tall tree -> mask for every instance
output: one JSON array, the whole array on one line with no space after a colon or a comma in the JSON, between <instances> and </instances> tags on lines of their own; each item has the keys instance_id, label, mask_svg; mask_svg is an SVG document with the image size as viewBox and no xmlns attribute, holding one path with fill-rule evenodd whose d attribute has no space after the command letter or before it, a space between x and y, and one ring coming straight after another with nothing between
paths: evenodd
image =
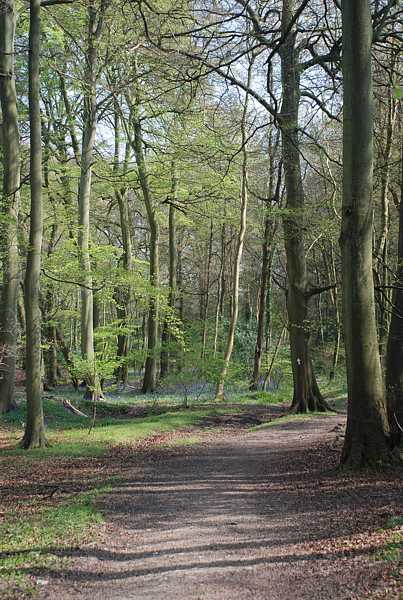
<instances>
[{"instance_id":1,"label":"tall tree","mask_svg":"<svg viewBox=\"0 0 403 600\"><path fill-rule=\"evenodd\" d=\"M107 0L102 0L98 9L96 0L87 0L87 23L88 21L84 99L84 121L82 141L80 177L78 200L79 210L79 225L78 240L80 255L80 266L82 271L81 302L81 356L91 362L95 359L94 338L94 305L93 282L90 251L90 215L92 174L97 122L97 102L96 95L99 64L99 42L103 26ZM87 381L88 387L94 391L96 385L96 381Z\"/></svg>"},{"instance_id":2,"label":"tall tree","mask_svg":"<svg viewBox=\"0 0 403 600\"><path fill-rule=\"evenodd\" d=\"M239 306L239 287L240 275L247 221L248 193L248 166L247 143L247 122L249 99L249 93L246 91L243 107L241 122L241 141L242 155L240 197L240 222L237 236L233 275L233 283L231 299L232 303L232 308L222 366L216 388L215 400L224 400L224 387L229 368L234 345L236 328L238 320ZM250 88L252 76L253 60L253 55L249 61L247 79L247 88Z\"/></svg>"},{"instance_id":3,"label":"tall tree","mask_svg":"<svg viewBox=\"0 0 403 600\"><path fill-rule=\"evenodd\" d=\"M14 39L16 12L14 0L4 0L0 5L0 99L2 114L3 184L2 195L2 213L0 246L2 255L3 273L3 284L0 305L0 345L3 357L0 367L0 412L7 412L15 406L15 374L17 349L16 320L19 283L18 244L18 217L20 193L20 148L14 66Z\"/></svg>"},{"instance_id":4,"label":"tall tree","mask_svg":"<svg viewBox=\"0 0 403 600\"><path fill-rule=\"evenodd\" d=\"M378 345L375 314L372 256L373 205L372 198L373 176L373 92L371 50L373 32L369 0L342 0L344 105L343 116L343 197L341 238L344 338L345 342L348 390L348 409L346 434L341 459L342 464L357 468L391 462L390 438Z\"/></svg>"},{"instance_id":5,"label":"tall tree","mask_svg":"<svg viewBox=\"0 0 403 600\"><path fill-rule=\"evenodd\" d=\"M308 278L304 242L305 199L300 159L299 126L300 82L299 51L296 45L296 0L283 0L281 28L283 43L280 50L282 81L282 104L279 119L282 137L282 156L284 168L287 213L283 221L287 264L288 287L287 294L291 357L294 387L294 393L291 409L296 412L325 410L326 406L315 378L309 346L308 315L308 302L314 291L308 282Z\"/></svg>"},{"instance_id":6,"label":"tall tree","mask_svg":"<svg viewBox=\"0 0 403 600\"><path fill-rule=\"evenodd\" d=\"M169 246L169 281L168 308L171 316L175 309L176 296L177 262L176 231L176 217L175 213L178 194L178 179L175 161L172 161L171 170L172 174L171 199L169 206L168 224L169 236L168 242ZM162 378L169 374L170 364L170 350L169 346L171 338L169 326L169 319L165 318L162 335L162 346L160 372Z\"/></svg>"},{"instance_id":7,"label":"tall tree","mask_svg":"<svg viewBox=\"0 0 403 600\"><path fill-rule=\"evenodd\" d=\"M42 401L41 394L42 390L41 371L41 331L40 286L41 259L43 228L42 183L42 152L40 98L40 69L41 23L40 18L41 0L30 0L29 51L29 112L30 134L30 183L31 201L29 247L28 251L25 281L26 341L26 381L27 403L27 420L24 436L21 442L22 447L28 449L47 445L45 434Z\"/></svg>"},{"instance_id":8,"label":"tall tree","mask_svg":"<svg viewBox=\"0 0 403 600\"><path fill-rule=\"evenodd\" d=\"M156 205L152 195L144 150L144 141L142 124L140 116L140 96L137 83L135 93L133 98L127 97L134 136L130 138L137 165L139 182L146 210L150 233L149 248L149 275L151 290L147 323L147 353L142 388L143 393L153 392L157 384L157 354L159 315L159 305L157 289L159 284L159 257L160 229L156 211Z\"/></svg>"}]
</instances>

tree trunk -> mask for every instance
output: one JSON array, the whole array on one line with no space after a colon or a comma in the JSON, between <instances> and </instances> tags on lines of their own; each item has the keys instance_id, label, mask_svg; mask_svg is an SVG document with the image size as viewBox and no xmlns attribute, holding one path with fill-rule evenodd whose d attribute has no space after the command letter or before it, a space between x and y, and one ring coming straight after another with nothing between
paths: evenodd
<instances>
[{"instance_id":1,"label":"tree trunk","mask_svg":"<svg viewBox=\"0 0 403 600\"><path fill-rule=\"evenodd\" d=\"M131 293L130 282L121 282L115 287L114 297L119 325L123 330L118 332L117 341L117 358L120 363L115 372L116 381L124 386L128 385L128 368L129 338L128 330L129 322L129 309L131 298ZM129 274L132 269L132 246L130 230L130 217L126 185L117 185L115 191L115 196L119 209L120 225L122 237L122 245L123 249L122 260L124 270ZM115 99L114 112L114 134L115 140L113 173L117 177L126 174L130 156L130 145L128 141L126 144L124 161L122 170L120 167L120 128L119 107Z\"/></svg>"},{"instance_id":2,"label":"tree trunk","mask_svg":"<svg viewBox=\"0 0 403 600\"><path fill-rule=\"evenodd\" d=\"M216 387L215 400L224 400L224 386L228 371L233 349L239 310L239 284L245 234L246 233L248 194L247 169L247 151L246 146L247 142L246 127L249 94L246 92L244 103L241 125L242 158L241 175L241 189L240 224L237 239L236 251L233 275L232 302L232 308L227 339L226 347L223 360L223 364ZM250 61L248 70L247 85L249 88L251 82L252 74L252 61Z\"/></svg>"},{"instance_id":3,"label":"tree trunk","mask_svg":"<svg viewBox=\"0 0 403 600\"><path fill-rule=\"evenodd\" d=\"M264 346L266 319L267 295L267 289L269 266L269 248L271 228L271 224L270 217L267 215L265 219L265 226L264 237L262 247L262 262L261 277L259 295L258 324L254 360L254 366L252 380L250 387L251 390L258 390L259 386L259 379L261 367L262 355Z\"/></svg>"},{"instance_id":4,"label":"tree trunk","mask_svg":"<svg viewBox=\"0 0 403 600\"><path fill-rule=\"evenodd\" d=\"M331 297L335 312L335 325L336 329L331 369L329 375L329 381L334 380L338 364L341 336L341 323L339 305L339 295L337 285L335 287L331 292ZM337 281L337 276L333 246L333 242L331 242L331 275L329 274L329 284L333 281Z\"/></svg>"},{"instance_id":5,"label":"tree trunk","mask_svg":"<svg viewBox=\"0 0 403 600\"><path fill-rule=\"evenodd\" d=\"M226 224L224 221L221 228L221 249L220 266L218 278L217 289L217 299L215 315L214 340L213 347L213 351L215 357L218 349L219 325L222 318L223 300L224 295L225 291L225 255L226 233Z\"/></svg>"},{"instance_id":6,"label":"tree trunk","mask_svg":"<svg viewBox=\"0 0 403 600\"><path fill-rule=\"evenodd\" d=\"M403 185L401 190L402 190L399 211L399 229L397 265L397 279L394 285L392 300L393 307L392 312L387 345L386 362L386 380L387 408L389 424L390 428L392 445L399 446L402 438L403 418ZM402 146L401 161L402 175L401 182L403 183L403 148Z\"/></svg>"},{"instance_id":7,"label":"tree trunk","mask_svg":"<svg viewBox=\"0 0 403 600\"><path fill-rule=\"evenodd\" d=\"M343 130L343 198L341 239L343 288L343 314L348 386L348 407L346 435L341 458L342 464L355 468L382 465L391 461L390 439L380 361L376 327L372 259L373 206L372 202L373 172L373 99L371 54L372 32L371 15L368 0L342 0L344 105Z\"/></svg>"},{"instance_id":8,"label":"tree trunk","mask_svg":"<svg viewBox=\"0 0 403 600\"><path fill-rule=\"evenodd\" d=\"M41 35L40 12L40 0L30 0L29 57L29 111L30 133L30 180L31 202L29 246L25 279L26 339L26 381L27 403L27 419L24 436L21 442L22 447L28 449L47 445L44 428L44 423L41 393L41 315L39 302L40 288L41 258L43 220L42 195L42 155L41 132L40 95L40 53Z\"/></svg>"},{"instance_id":9,"label":"tree trunk","mask_svg":"<svg viewBox=\"0 0 403 600\"><path fill-rule=\"evenodd\" d=\"M176 290L176 279L177 259L176 236L175 213L175 206L177 198L177 177L175 164L173 162L172 167L172 190L171 188L172 201L169 205L169 285L168 306L169 314L172 316L175 310ZM169 346L171 338L169 331L169 325L167 317L164 323L162 338L162 346L160 371L161 379L169 374L170 366L170 350Z\"/></svg>"},{"instance_id":10,"label":"tree trunk","mask_svg":"<svg viewBox=\"0 0 403 600\"><path fill-rule=\"evenodd\" d=\"M95 356L94 345L92 274L90 252L90 208L93 158L96 132L96 88L98 53L96 41L97 21L97 12L93 1L89 0L87 10L88 14L87 53L86 59L87 64L84 100L84 126L82 142L80 178L78 203L79 205L79 223L78 242L80 253L80 266L82 273L81 300L81 356L89 361L93 361ZM93 382L87 382L91 386Z\"/></svg>"},{"instance_id":11,"label":"tree trunk","mask_svg":"<svg viewBox=\"0 0 403 600\"><path fill-rule=\"evenodd\" d=\"M300 88L298 65L298 53L295 46L295 24L289 32L296 10L296 0L283 0L282 23L282 34L286 38L281 47L282 101L280 120L282 139L282 153L285 179L287 216L283 220L287 266L288 285L287 304L294 391L291 409L294 412L325 410L326 406L315 379L308 343L309 335L307 326L309 298L304 240L304 206L305 202L301 170L298 133Z\"/></svg>"},{"instance_id":12,"label":"tree trunk","mask_svg":"<svg viewBox=\"0 0 403 600\"><path fill-rule=\"evenodd\" d=\"M202 332L202 343L201 358L204 358L206 349L208 330L208 317L210 301L210 289L211 267L212 256L213 234L213 222L211 219L210 224L210 232L208 244L207 255L206 273L205 288L205 292L201 295L202 309L202 319L203 323Z\"/></svg>"},{"instance_id":13,"label":"tree trunk","mask_svg":"<svg viewBox=\"0 0 403 600\"><path fill-rule=\"evenodd\" d=\"M0 9L0 99L3 122L3 180L2 209L3 215L1 237L1 248L3 271L3 283L0 307L0 350L2 357L0 364L0 413L9 411L15 407L15 375L17 346L16 321L19 281L20 280L18 254L18 218L20 194L19 190L20 182L20 150L14 68L14 49L15 9L14 0L3 0Z\"/></svg>"},{"instance_id":14,"label":"tree trunk","mask_svg":"<svg viewBox=\"0 0 403 600\"><path fill-rule=\"evenodd\" d=\"M116 373L117 381L124 385L128 385L128 366L127 361L129 349L129 336L127 329L129 322L129 308L131 297L130 282L121 289L117 290L115 297L117 301L117 316L121 326L126 330L118 334L118 338L117 357L122 361ZM130 230L130 221L127 194L125 190L117 190L116 195L119 208L120 222L122 233L123 255L123 265L125 270L129 273L132 268L132 252Z\"/></svg>"},{"instance_id":15,"label":"tree trunk","mask_svg":"<svg viewBox=\"0 0 403 600\"><path fill-rule=\"evenodd\" d=\"M380 218L380 232L375 245L375 264L376 280L379 285L384 287L378 298L378 333L381 358L385 353L385 346L387 342L387 334L389 327L389 320L391 297L389 285L390 281L388 265L388 242L390 215L389 202L390 167L392 151L395 122L396 122L398 101L393 96L393 86L390 84L388 91L387 118L384 148L380 150L381 158L381 164L379 165L381 174L381 181L380 204L381 211ZM393 55L392 63L390 67L392 74L395 70L396 55Z\"/></svg>"},{"instance_id":16,"label":"tree trunk","mask_svg":"<svg viewBox=\"0 0 403 600\"><path fill-rule=\"evenodd\" d=\"M136 160L139 181L146 209L150 232L150 245L149 276L151 288L151 293L149 304L147 327L147 353L142 388L142 393L149 393L154 392L157 384L157 356L158 334L159 304L157 291L159 283L159 225L150 187L143 146L144 144L140 117L139 113L140 101L139 93L136 88L134 102L127 96L135 139L130 139Z\"/></svg>"}]
</instances>

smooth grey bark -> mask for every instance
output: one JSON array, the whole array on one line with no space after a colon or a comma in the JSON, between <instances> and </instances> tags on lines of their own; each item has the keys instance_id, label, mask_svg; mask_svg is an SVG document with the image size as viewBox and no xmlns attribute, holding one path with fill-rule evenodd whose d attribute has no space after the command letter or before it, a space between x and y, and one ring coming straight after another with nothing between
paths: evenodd
<instances>
[{"instance_id":1,"label":"smooth grey bark","mask_svg":"<svg viewBox=\"0 0 403 600\"><path fill-rule=\"evenodd\" d=\"M307 325L308 315L308 305L311 294L309 290L304 242L304 209L305 201L300 160L298 127L299 123L300 81L297 49L295 43L295 32L296 24L292 25L296 9L296 0L283 0L282 19L281 29L285 40L280 49L282 86L282 105L279 120L282 137L282 155L285 179L287 216L283 219L285 242L288 284L287 305L294 390L291 411L296 412L326 410L326 404L321 394L315 378L309 347L309 333Z\"/></svg>"},{"instance_id":2,"label":"smooth grey bark","mask_svg":"<svg viewBox=\"0 0 403 600\"><path fill-rule=\"evenodd\" d=\"M375 311L372 254L373 208L372 196L373 178L373 97L371 47L373 35L369 0L342 0L344 109L343 114L343 196L341 237L342 267L343 316L348 388L348 406L346 434L341 459L342 464L355 468L388 464L393 460L390 444L390 437L378 345Z\"/></svg>"},{"instance_id":3,"label":"smooth grey bark","mask_svg":"<svg viewBox=\"0 0 403 600\"><path fill-rule=\"evenodd\" d=\"M30 181L31 203L29 245L24 288L25 296L26 326L26 382L27 404L27 418L24 436L21 442L22 447L28 449L47 446L45 434L42 402L41 343L40 279L43 226L42 183L42 153L41 130L40 95L40 53L41 41L40 0L30 0L29 55L29 111L30 133Z\"/></svg>"},{"instance_id":4,"label":"smooth grey bark","mask_svg":"<svg viewBox=\"0 0 403 600\"><path fill-rule=\"evenodd\" d=\"M20 195L20 147L14 67L14 38L16 13L14 0L0 0L0 101L2 114L3 166L2 199L1 203L2 221L0 236L0 245L2 257L3 273L3 282L0 303L0 350L2 357L0 368L0 413L7 412L15 407L15 377L17 346L17 307L19 283L20 279L18 253L18 219Z\"/></svg>"}]
</instances>

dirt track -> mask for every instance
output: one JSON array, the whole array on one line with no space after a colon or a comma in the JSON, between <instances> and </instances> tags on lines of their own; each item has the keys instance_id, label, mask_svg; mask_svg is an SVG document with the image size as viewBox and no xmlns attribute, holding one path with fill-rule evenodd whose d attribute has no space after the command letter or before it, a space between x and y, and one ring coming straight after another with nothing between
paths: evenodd
<instances>
[{"instance_id":1,"label":"dirt track","mask_svg":"<svg viewBox=\"0 0 403 600\"><path fill-rule=\"evenodd\" d=\"M270 600L321 599L326 600L366 598L368 590L384 587L385 564L373 561L372 536L376 527L384 523L389 514L397 514L401 500L401 480L391 475L362 478L353 486L350 478L322 472L330 460L337 461L337 453L330 448L344 417L333 416L282 424L256 432L215 432L202 435L202 442L196 446L132 458L125 462L124 481L98 503L106 516L106 521L93 543L65 554L73 557L64 570L52 573L48 584L42 588L41 597L49 599L122 600L212 600L259 599ZM399 598L396 589L384 598Z\"/></svg>"}]
</instances>

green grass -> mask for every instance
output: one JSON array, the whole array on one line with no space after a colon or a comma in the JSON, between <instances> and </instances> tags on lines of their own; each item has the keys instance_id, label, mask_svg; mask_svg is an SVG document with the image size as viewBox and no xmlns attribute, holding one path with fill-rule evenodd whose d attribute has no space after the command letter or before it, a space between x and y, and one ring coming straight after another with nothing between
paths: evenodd
<instances>
[{"instance_id":1,"label":"green grass","mask_svg":"<svg viewBox=\"0 0 403 600\"><path fill-rule=\"evenodd\" d=\"M402 563L403 555L403 535L401 529L403 526L403 516L393 516L388 518L385 527L386 530L390 530L391 532L384 546L375 553L375 559L393 563L397 566ZM397 570L395 575L398 575Z\"/></svg>"},{"instance_id":2,"label":"green grass","mask_svg":"<svg viewBox=\"0 0 403 600\"><path fill-rule=\"evenodd\" d=\"M286 389L282 388L282 389L276 391L268 392L263 391L251 392L245 395L234 398L234 402L238 402L242 404L247 404L266 405L290 403L291 395L291 390Z\"/></svg>"},{"instance_id":3,"label":"green grass","mask_svg":"<svg viewBox=\"0 0 403 600\"><path fill-rule=\"evenodd\" d=\"M91 533L91 528L103 520L101 513L94 507L94 499L100 494L109 491L110 486L107 486L79 494L72 500L55 508L37 509L33 515L21 520L17 511L6 514L4 522L0 526L0 597L24 598L32 594L35 588L35 581L31 573L40 575L43 570L60 566L64 559L61 555L64 551L75 546Z\"/></svg>"},{"instance_id":4,"label":"green grass","mask_svg":"<svg viewBox=\"0 0 403 600\"><path fill-rule=\"evenodd\" d=\"M334 413L325 412L309 412L311 413L297 414L289 415L275 419L272 421L255 426L250 428L249 431L257 431L269 428L275 426L283 425L284 424L295 421L308 420L313 418L324 417Z\"/></svg>"},{"instance_id":5,"label":"green grass","mask_svg":"<svg viewBox=\"0 0 403 600\"><path fill-rule=\"evenodd\" d=\"M201 407L195 410L176 410L139 418L131 418L124 414L120 416L102 416L102 410L93 430L88 433L91 420L71 414L64 409L60 399L44 399L44 409L47 437L51 445L47 448L34 449L28 452L16 447L23 433L24 407L22 403L18 410L2 418L2 422L8 430L11 444L14 448L1 451L0 456L21 456L41 459L54 456L61 457L99 456L105 454L112 445L123 443L132 443L149 436L195 425L202 418L211 414L224 412L224 408L217 407L213 409ZM118 415L119 403L114 403L115 415ZM79 407L83 409L82 403L75 402ZM109 403L102 403L105 408Z\"/></svg>"}]
</instances>

